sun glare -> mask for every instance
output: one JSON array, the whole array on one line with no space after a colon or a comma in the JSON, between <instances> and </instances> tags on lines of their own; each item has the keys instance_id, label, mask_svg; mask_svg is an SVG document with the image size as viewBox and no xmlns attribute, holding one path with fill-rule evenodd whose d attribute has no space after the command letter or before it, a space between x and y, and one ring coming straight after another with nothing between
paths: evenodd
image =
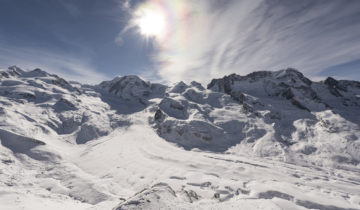
<instances>
[{"instance_id":1,"label":"sun glare","mask_svg":"<svg viewBox=\"0 0 360 210\"><path fill-rule=\"evenodd\" d=\"M154 37L160 39L165 35L165 25L166 27L165 17L163 13L160 9L148 8L140 8L137 13L137 16L136 23L140 30L140 33L147 37Z\"/></svg>"}]
</instances>

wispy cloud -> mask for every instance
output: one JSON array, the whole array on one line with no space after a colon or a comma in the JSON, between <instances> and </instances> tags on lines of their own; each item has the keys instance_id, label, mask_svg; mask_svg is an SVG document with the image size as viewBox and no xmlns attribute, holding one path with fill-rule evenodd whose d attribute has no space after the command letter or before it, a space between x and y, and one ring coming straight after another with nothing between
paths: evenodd
<instances>
[{"instance_id":1,"label":"wispy cloud","mask_svg":"<svg viewBox=\"0 0 360 210\"><path fill-rule=\"evenodd\" d=\"M6 67L14 65L18 66L25 69L31 70L36 68L40 68L50 73L56 74L68 80L78 81L89 84L96 84L108 78L104 74L100 73L93 67L88 59L76 56L69 53L68 54L49 51L48 49L30 48L25 48L11 47L2 45L0 49L0 55L1 53L0 62L2 67Z\"/></svg>"},{"instance_id":2,"label":"wispy cloud","mask_svg":"<svg viewBox=\"0 0 360 210\"><path fill-rule=\"evenodd\" d=\"M71 2L61 1L59 1L59 2L70 15L74 17L78 17L81 16L82 12L79 8L79 7L75 6L77 5Z\"/></svg>"},{"instance_id":3,"label":"wispy cloud","mask_svg":"<svg viewBox=\"0 0 360 210\"><path fill-rule=\"evenodd\" d=\"M241 1L221 0L203 0L199 1L185 1L188 9L188 15L182 24L174 25L168 39L162 43L162 47L155 59L158 63L167 64L161 66L158 73L167 81L192 80L207 81L211 78L218 77L231 73L245 74L257 70L276 70L288 67L294 67L299 69L309 76L317 76L319 72L331 66L359 59L360 55L360 2L356 0L341 1L337 0L301 0L296 2L284 0L245 0ZM178 34L184 34L183 41L179 41ZM162 0L166 2L171 0Z\"/></svg>"}]
</instances>

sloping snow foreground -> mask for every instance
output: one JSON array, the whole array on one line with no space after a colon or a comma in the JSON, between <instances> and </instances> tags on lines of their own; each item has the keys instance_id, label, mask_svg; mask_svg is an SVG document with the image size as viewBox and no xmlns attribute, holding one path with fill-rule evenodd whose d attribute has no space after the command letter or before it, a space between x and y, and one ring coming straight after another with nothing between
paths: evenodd
<instances>
[{"instance_id":1,"label":"sloping snow foreground","mask_svg":"<svg viewBox=\"0 0 360 210\"><path fill-rule=\"evenodd\" d=\"M29 72L13 67L3 71L1 80L0 151L0 209L334 209L339 210L360 209L360 171L358 161L359 150L356 146L359 135L356 118L349 116L344 121L344 114L334 114L315 98L314 102L296 92L303 89L285 88L286 97L293 94L286 103L268 95L262 97L260 92L250 94L251 89L232 87L223 93L219 90L205 90L197 83L180 83L171 88L144 82L137 77L118 78L95 87L66 82L60 78L39 70ZM281 131L274 128L293 121L292 128ZM326 95L331 107L338 107L336 98ZM332 94L347 94L331 85ZM282 111L296 113L293 117L277 120L286 116ZM274 103L285 104L282 109L273 107ZM314 112L304 111L302 103ZM317 90L323 88L319 83L312 88ZM357 99L350 99L345 103L355 103Z\"/></svg>"}]
</instances>

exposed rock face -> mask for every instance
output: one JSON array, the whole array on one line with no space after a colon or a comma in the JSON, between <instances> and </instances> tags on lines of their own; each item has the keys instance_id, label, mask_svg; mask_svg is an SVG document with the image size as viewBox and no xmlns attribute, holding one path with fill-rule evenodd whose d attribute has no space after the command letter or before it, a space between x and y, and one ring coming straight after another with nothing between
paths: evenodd
<instances>
[{"instance_id":1,"label":"exposed rock face","mask_svg":"<svg viewBox=\"0 0 360 210\"><path fill-rule=\"evenodd\" d=\"M346 91L346 88L340 85L338 81L330 77L328 77L324 82L328 87L330 91L330 93L331 93L336 96L339 97L343 96L339 91L339 90L344 91Z\"/></svg>"},{"instance_id":2,"label":"exposed rock face","mask_svg":"<svg viewBox=\"0 0 360 210\"><path fill-rule=\"evenodd\" d=\"M160 102L159 107L166 113L170 116L175 118L182 119L186 119L189 117L188 110L188 104L186 100L176 100L169 98L166 97Z\"/></svg>"},{"instance_id":3,"label":"exposed rock face","mask_svg":"<svg viewBox=\"0 0 360 210\"><path fill-rule=\"evenodd\" d=\"M147 209L163 209L166 205L166 209L178 209L184 207L184 203L187 208L191 208L190 203L192 203L192 199L196 199L196 193L192 191L189 193L186 191L178 192L178 194L168 185L165 183L158 183L149 188L145 188L130 199L125 201L114 208L114 210L124 210ZM171 205L167 204L171 203Z\"/></svg>"},{"instance_id":4,"label":"exposed rock face","mask_svg":"<svg viewBox=\"0 0 360 210\"><path fill-rule=\"evenodd\" d=\"M165 116L161 110L159 109L155 112L154 119L156 122L160 122L164 120Z\"/></svg>"},{"instance_id":5,"label":"exposed rock face","mask_svg":"<svg viewBox=\"0 0 360 210\"><path fill-rule=\"evenodd\" d=\"M302 97L316 103L322 103L325 105L319 98L316 92L311 88L312 82L301 73L294 69L286 69L278 72L262 71L251 73L245 76L241 76L234 74L225 77L221 79L213 79L208 86L210 90L223 92L230 95L233 99L238 101L240 103L244 103L241 96L244 92L250 94L256 97L273 96L279 96L289 100L292 104L301 109L309 111L310 110L305 104L307 103L302 103L299 97ZM258 85L248 85L251 86L256 86L251 90L245 86L248 84L254 84L254 83Z\"/></svg>"}]
</instances>

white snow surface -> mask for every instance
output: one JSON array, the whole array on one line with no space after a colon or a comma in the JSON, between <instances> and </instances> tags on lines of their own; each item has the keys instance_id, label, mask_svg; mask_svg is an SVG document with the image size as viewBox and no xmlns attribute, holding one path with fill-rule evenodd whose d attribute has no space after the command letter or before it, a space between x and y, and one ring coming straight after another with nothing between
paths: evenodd
<instances>
[{"instance_id":1,"label":"white snow surface","mask_svg":"<svg viewBox=\"0 0 360 210\"><path fill-rule=\"evenodd\" d=\"M230 75L220 79L215 79L205 88L196 82L186 84L182 82L169 86L147 82L136 76L124 76L93 86L70 82L39 69L27 71L14 66L0 71L0 209L220 209L328 209L341 210L360 209L360 82L330 79L320 82L312 82L295 69L255 72L246 76Z\"/></svg>"}]
</instances>

